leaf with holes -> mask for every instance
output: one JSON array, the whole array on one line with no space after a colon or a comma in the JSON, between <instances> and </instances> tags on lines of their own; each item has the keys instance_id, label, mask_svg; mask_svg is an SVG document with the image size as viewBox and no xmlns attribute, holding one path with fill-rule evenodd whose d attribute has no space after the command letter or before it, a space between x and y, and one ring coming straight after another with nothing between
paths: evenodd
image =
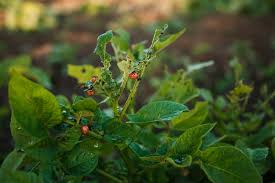
<instances>
[{"instance_id":1,"label":"leaf with holes","mask_svg":"<svg viewBox=\"0 0 275 183\"><path fill-rule=\"evenodd\" d=\"M168 26L166 25L161 29L156 29L153 39L152 44L152 48L154 53L158 53L159 52L177 40L185 31L185 29L182 30L174 34L168 35L164 35L164 33Z\"/></svg>"},{"instance_id":2,"label":"leaf with holes","mask_svg":"<svg viewBox=\"0 0 275 183\"><path fill-rule=\"evenodd\" d=\"M95 49L94 52L95 53L99 56L100 56L102 62L104 66L109 67L109 64L111 60L111 56L107 53L106 49L106 45L112 40L113 35L112 31L108 31L100 35L97 39L97 44Z\"/></svg>"},{"instance_id":3,"label":"leaf with holes","mask_svg":"<svg viewBox=\"0 0 275 183\"><path fill-rule=\"evenodd\" d=\"M75 147L72 151L67 154L64 160L64 164L67 172L73 175L78 176L88 175L90 173L96 168L98 161L98 156L95 154L85 149L79 147Z\"/></svg>"},{"instance_id":4,"label":"leaf with holes","mask_svg":"<svg viewBox=\"0 0 275 183\"><path fill-rule=\"evenodd\" d=\"M76 79L77 79L78 83L84 83L89 80L90 80L92 76L100 76L100 68L94 67L91 65L76 65L68 64L67 69L67 71L68 75Z\"/></svg>"}]
</instances>

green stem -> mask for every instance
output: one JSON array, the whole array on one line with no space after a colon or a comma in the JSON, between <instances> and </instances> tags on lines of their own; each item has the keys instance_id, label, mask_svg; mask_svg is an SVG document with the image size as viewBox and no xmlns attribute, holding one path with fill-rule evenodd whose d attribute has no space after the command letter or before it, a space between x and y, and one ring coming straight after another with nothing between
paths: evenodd
<instances>
[{"instance_id":1,"label":"green stem","mask_svg":"<svg viewBox=\"0 0 275 183\"><path fill-rule=\"evenodd\" d=\"M247 95L246 95L243 105L241 110L243 110L240 112L245 112L248 101L248 100L250 96L249 94Z\"/></svg>"},{"instance_id":2,"label":"green stem","mask_svg":"<svg viewBox=\"0 0 275 183\"><path fill-rule=\"evenodd\" d=\"M118 99L114 99L112 103L112 107L114 115L114 117L119 117L118 108Z\"/></svg>"},{"instance_id":3,"label":"green stem","mask_svg":"<svg viewBox=\"0 0 275 183\"><path fill-rule=\"evenodd\" d=\"M139 79L135 81L133 88L130 93L123 107L120 117L121 120L124 116L135 95L141 80ZM142 65L142 66L139 78L143 78L142 77L144 74L144 72L146 68L147 64L146 64Z\"/></svg>"},{"instance_id":4,"label":"green stem","mask_svg":"<svg viewBox=\"0 0 275 183\"><path fill-rule=\"evenodd\" d=\"M115 182L119 183L123 183L123 181L122 181L108 173L102 170L97 168L96 171L100 174L114 181Z\"/></svg>"},{"instance_id":5,"label":"green stem","mask_svg":"<svg viewBox=\"0 0 275 183\"><path fill-rule=\"evenodd\" d=\"M128 79L128 73L124 73L123 77L123 81L120 88L119 94L119 98L120 98L126 86Z\"/></svg>"},{"instance_id":6,"label":"green stem","mask_svg":"<svg viewBox=\"0 0 275 183\"><path fill-rule=\"evenodd\" d=\"M36 163L31 169L30 171L29 169L29 172L33 172L33 170L34 170L40 165L40 161Z\"/></svg>"},{"instance_id":7,"label":"green stem","mask_svg":"<svg viewBox=\"0 0 275 183\"><path fill-rule=\"evenodd\" d=\"M269 97L262 103L262 106L265 107L270 101L274 96L275 98L275 91L273 91Z\"/></svg>"},{"instance_id":8,"label":"green stem","mask_svg":"<svg viewBox=\"0 0 275 183\"><path fill-rule=\"evenodd\" d=\"M79 115L77 115L76 121L77 119L77 124L79 124L82 116L82 112L80 112Z\"/></svg>"},{"instance_id":9,"label":"green stem","mask_svg":"<svg viewBox=\"0 0 275 183\"><path fill-rule=\"evenodd\" d=\"M132 114L135 112L134 108L135 104L135 100L132 100L132 101L129 106L129 113Z\"/></svg>"},{"instance_id":10,"label":"green stem","mask_svg":"<svg viewBox=\"0 0 275 183\"><path fill-rule=\"evenodd\" d=\"M111 45L114 51L115 59L116 62L119 62L118 53L117 49L116 48L112 43Z\"/></svg>"},{"instance_id":11,"label":"green stem","mask_svg":"<svg viewBox=\"0 0 275 183\"><path fill-rule=\"evenodd\" d=\"M128 170L128 181L131 183L133 178L134 172L134 168L131 162L131 161L125 152L120 150L120 149L116 147L116 149L126 165Z\"/></svg>"},{"instance_id":12,"label":"green stem","mask_svg":"<svg viewBox=\"0 0 275 183\"><path fill-rule=\"evenodd\" d=\"M100 135L92 131L89 131L89 135L94 137L98 139L102 139L104 138Z\"/></svg>"},{"instance_id":13,"label":"green stem","mask_svg":"<svg viewBox=\"0 0 275 183\"><path fill-rule=\"evenodd\" d=\"M75 125L77 124L72 122L65 120L67 121L63 121L66 123L74 126Z\"/></svg>"},{"instance_id":14,"label":"green stem","mask_svg":"<svg viewBox=\"0 0 275 183\"><path fill-rule=\"evenodd\" d=\"M123 81L120 88L118 97L115 99L114 100L112 103L113 113L114 113L114 117L119 117L119 109L118 111L119 105L119 99L121 96L126 86L128 79L127 74L124 74L123 79Z\"/></svg>"},{"instance_id":15,"label":"green stem","mask_svg":"<svg viewBox=\"0 0 275 183\"><path fill-rule=\"evenodd\" d=\"M132 89L130 94L129 95L125 103L120 116L120 119L122 119L126 112L130 104L134 97L140 82L141 81L136 81L134 84L133 89Z\"/></svg>"}]
</instances>

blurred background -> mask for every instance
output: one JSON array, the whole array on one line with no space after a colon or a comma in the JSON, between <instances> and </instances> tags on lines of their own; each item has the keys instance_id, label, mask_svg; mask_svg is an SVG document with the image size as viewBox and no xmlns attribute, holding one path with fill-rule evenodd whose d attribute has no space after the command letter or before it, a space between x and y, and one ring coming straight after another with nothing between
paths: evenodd
<instances>
[{"instance_id":1,"label":"blurred background","mask_svg":"<svg viewBox=\"0 0 275 183\"><path fill-rule=\"evenodd\" d=\"M21 71L56 94L63 94L69 97L73 94L81 94L75 79L68 77L66 73L67 64L87 64L100 65L99 58L92 54L96 44L97 36L107 30L124 30L130 33L129 39L132 44L145 40L150 40L155 28L167 23L171 33L178 31L185 27L187 30L184 36L158 57L160 61L152 65L150 75L151 80L144 82L141 90L148 95L139 95L137 105L143 104L156 88L167 71L172 73L181 68L186 69L191 64L214 60L213 65L192 76L197 86L206 88L217 94L224 94L234 86L234 71L242 69L242 78L248 83L254 86L256 98L263 84L267 85L270 91L275 90L275 0L269 0L127 0L18 0L0 0L0 163L12 147L9 127L10 111L8 104L7 82L10 69L15 68Z\"/></svg>"}]
</instances>

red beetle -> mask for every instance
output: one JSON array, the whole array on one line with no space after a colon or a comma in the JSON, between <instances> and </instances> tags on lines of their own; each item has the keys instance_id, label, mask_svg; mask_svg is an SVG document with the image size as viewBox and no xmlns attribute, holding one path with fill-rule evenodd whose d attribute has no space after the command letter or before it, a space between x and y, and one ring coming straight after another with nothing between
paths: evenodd
<instances>
[{"instance_id":1,"label":"red beetle","mask_svg":"<svg viewBox=\"0 0 275 183\"><path fill-rule=\"evenodd\" d=\"M85 125L81 127L81 131L83 135L87 135L89 132L89 127L86 125Z\"/></svg>"},{"instance_id":2,"label":"red beetle","mask_svg":"<svg viewBox=\"0 0 275 183\"><path fill-rule=\"evenodd\" d=\"M90 81L94 83L97 81L98 77L96 76L92 76L91 80Z\"/></svg>"},{"instance_id":3,"label":"red beetle","mask_svg":"<svg viewBox=\"0 0 275 183\"><path fill-rule=\"evenodd\" d=\"M86 93L88 96L93 96L95 93L95 91L93 90L87 90Z\"/></svg>"},{"instance_id":4,"label":"red beetle","mask_svg":"<svg viewBox=\"0 0 275 183\"><path fill-rule=\"evenodd\" d=\"M129 74L129 78L133 80L137 80L138 78L138 73L134 71L135 72L133 72Z\"/></svg>"}]
</instances>

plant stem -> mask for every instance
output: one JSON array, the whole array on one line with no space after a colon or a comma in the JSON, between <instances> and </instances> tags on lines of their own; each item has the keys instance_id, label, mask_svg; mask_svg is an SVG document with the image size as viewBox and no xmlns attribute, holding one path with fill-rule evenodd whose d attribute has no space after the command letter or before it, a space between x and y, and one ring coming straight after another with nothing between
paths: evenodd
<instances>
[{"instance_id":1,"label":"plant stem","mask_svg":"<svg viewBox=\"0 0 275 183\"><path fill-rule=\"evenodd\" d=\"M80 112L79 115L77 115L76 121L77 119L77 124L79 124L82 116L82 112Z\"/></svg>"},{"instance_id":2,"label":"plant stem","mask_svg":"<svg viewBox=\"0 0 275 183\"><path fill-rule=\"evenodd\" d=\"M268 95L270 96L266 99L265 100L262 104L262 107L265 107L270 101L274 96L275 98L275 91L274 91L270 94L272 95Z\"/></svg>"},{"instance_id":3,"label":"plant stem","mask_svg":"<svg viewBox=\"0 0 275 183\"><path fill-rule=\"evenodd\" d=\"M77 124L72 122L65 120L67 121L63 121L66 123L74 126L75 125Z\"/></svg>"},{"instance_id":4,"label":"plant stem","mask_svg":"<svg viewBox=\"0 0 275 183\"><path fill-rule=\"evenodd\" d=\"M121 113L120 118L121 119L123 118L129 106L135 95L141 80L139 79L137 80L136 80L132 89L124 105ZM142 77L146 68L147 64L143 64L141 70L139 78L143 78Z\"/></svg>"},{"instance_id":5,"label":"plant stem","mask_svg":"<svg viewBox=\"0 0 275 183\"><path fill-rule=\"evenodd\" d=\"M114 117L119 117L118 108L118 99L114 99L112 103L112 107L114 115Z\"/></svg>"},{"instance_id":6,"label":"plant stem","mask_svg":"<svg viewBox=\"0 0 275 183\"><path fill-rule=\"evenodd\" d=\"M36 163L29 171L29 172L33 172L33 170L34 170L40 165L40 161Z\"/></svg>"},{"instance_id":7,"label":"plant stem","mask_svg":"<svg viewBox=\"0 0 275 183\"><path fill-rule=\"evenodd\" d=\"M129 183L131 183L133 178L134 173L134 169L130 159L129 158L125 152L120 150L120 149L116 147L116 149L126 165L128 170L128 179Z\"/></svg>"},{"instance_id":8,"label":"plant stem","mask_svg":"<svg viewBox=\"0 0 275 183\"><path fill-rule=\"evenodd\" d=\"M119 183L123 183L123 181L122 181L108 173L102 170L97 168L96 171L100 174L114 181L115 182Z\"/></svg>"},{"instance_id":9,"label":"plant stem","mask_svg":"<svg viewBox=\"0 0 275 183\"><path fill-rule=\"evenodd\" d=\"M119 97L120 98L126 86L128 79L128 73L124 73L123 78L123 80L120 88Z\"/></svg>"},{"instance_id":10,"label":"plant stem","mask_svg":"<svg viewBox=\"0 0 275 183\"><path fill-rule=\"evenodd\" d=\"M129 95L125 103L120 116L120 119L122 119L126 112L130 104L134 97L140 82L141 81L136 81L134 84L133 89L132 89L130 94Z\"/></svg>"},{"instance_id":11,"label":"plant stem","mask_svg":"<svg viewBox=\"0 0 275 183\"><path fill-rule=\"evenodd\" d=\"M113 43L111 45L114 51L115 59L116 62L119 62L118 53L117 49L116 48Z\"/></svg>"},{"instance_id":12,"label":"plant stem","mask_svg":"<svg viewBox=\"0 0 275 183\"><path fill-rule=\"evenodd\" d=\"M100 135L92 131L89 131L89 135L94 137L98 139L102 139L103 137Z\"/></svg>"},{"instance_id":13,"label":"plant stem","mask_svg":"<svg viewBox=\"0 0 275 183\"><path fill-rule=\"evenodd\" d=\"M248 101L249 97L250 99L250 94L248 94L245 98L245 100L242 107L242 111L240 112L245 112Z\"/></svg>"}]
</instances>

